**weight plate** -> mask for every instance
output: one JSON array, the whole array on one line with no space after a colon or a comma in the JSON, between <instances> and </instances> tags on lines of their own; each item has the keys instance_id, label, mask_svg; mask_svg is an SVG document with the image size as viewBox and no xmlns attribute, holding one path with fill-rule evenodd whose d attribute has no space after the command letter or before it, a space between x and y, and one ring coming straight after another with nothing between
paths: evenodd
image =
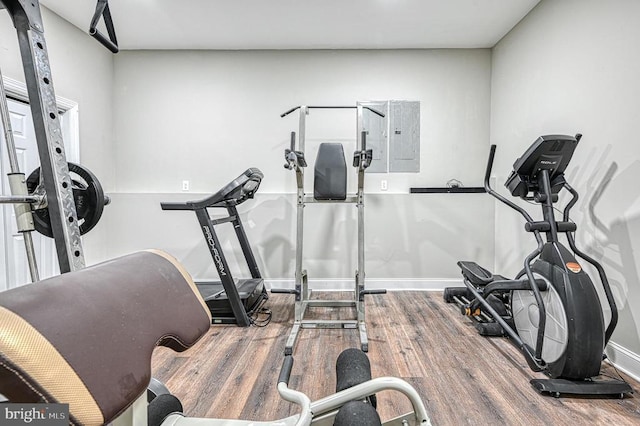
<instances>
[{"instance_id":1,"label":"weight plate","mask_svg":"<svg viewBox=\"0 0 640 426\"><path fill-rule=\"evenodd\" d=\"M85 234L95 227L102 215L105 203L105 197L104 192L96 176L83 166L73 163L68 163L69 175L71 182L78 221L81 235ZM36 230L40 233L48 237L53 238L53 233L48 208L34 210L34 222ZM40 183L40 169L38 168L31 173L27 179L27 187L30 194L33 194Z\"/></svg>"}]
</instances>

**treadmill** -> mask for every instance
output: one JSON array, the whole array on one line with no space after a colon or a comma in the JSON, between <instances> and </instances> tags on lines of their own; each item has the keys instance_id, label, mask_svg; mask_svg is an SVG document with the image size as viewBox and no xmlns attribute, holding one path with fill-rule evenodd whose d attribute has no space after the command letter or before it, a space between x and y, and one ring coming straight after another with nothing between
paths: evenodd
<instances>
[{"instance_id":1,"label":"treadmill","mask_svg":"<svg viewBox=\"0 0 640 426\"><path fill-rule=\"evenodd\" d=\"M258 188L263 177L262 172L256 168L250 168L214 194L202 200L182 202L161 202L162 210L189 210L195 212L220 280L195 283L211 312L213 324L236 324L245 328L255 322L252 317L259 313L268 296L264 283L238 213L235 207L253 197ZM250 279L234 279L230 271L214 226L225 223L232 224L251 274ZM208 208L225 208L228 216L214 219L209 214Z\"/></svg>"}]
</instances>

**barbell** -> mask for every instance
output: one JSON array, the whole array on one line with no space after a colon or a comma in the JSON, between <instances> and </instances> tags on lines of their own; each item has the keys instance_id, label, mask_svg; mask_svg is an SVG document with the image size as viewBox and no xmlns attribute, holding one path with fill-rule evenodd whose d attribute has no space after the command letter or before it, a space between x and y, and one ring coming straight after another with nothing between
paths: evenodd
<instances>
[{"instance_id":1,"label":"barbell","mask_svg":"<svg viewBox=\"0 0 640 426\"><path fill-rule=\"evenodd\" d=\"M101 184L93 173L81 165L68 162L69 175L72 183L73 196L81 235L85 234L96 226L102 215L104 206L110 203L110 198L104 194ZM26 184L33 210L34 224L36 231L52 239L53 234L47 201L47 196L40 178L40 168L36 168L27 178Z\"/></svg>"}]
</instances>

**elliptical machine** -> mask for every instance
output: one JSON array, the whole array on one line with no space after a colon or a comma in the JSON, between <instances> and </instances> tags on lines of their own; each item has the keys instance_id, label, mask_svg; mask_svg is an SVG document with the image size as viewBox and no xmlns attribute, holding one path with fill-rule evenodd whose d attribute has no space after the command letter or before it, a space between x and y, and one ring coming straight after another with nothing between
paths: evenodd
<instances>
[{"instance_id":1,"label":"elliptical machine","mask_svg":"<svg viewBox=\"0 0 640 426\"><path fill-rule=\"evenodd\" d=\"M509 336L518 347L532 370L545 372L551 379L532 379L531 384L541 393L558 397L562 394L595 395L621 395L634 392L628 383L618 380L594 380L599 375L605 348L616 326L618 317L616 305L603 266L576 247L574 236L577 227L568 214L578 199L578 193L566 181L564 172L582 135L578 134L574 137L563 135L540 136L533 144L514 164L513 169L505 184L512 195L540 205L543 213L543 221L535 221L525 209L509 200L492 189L489 182L496 146L492 144L484 182L486 191L503 203L517 211L526 219L525 230L534 234L539 246L524 260L524 269L512 280L492 273L474 262L458 261L467 288L445 288L444 298L447 303L455 302L461 306L462 313L470 317L481 335L490 336ZM575 255L594 266L597 271L611 311L611 319L606 328L598 294L590 278L578 262ZM573 196L565 207L561 222L555 219L554 204L563 188ZM558 233L566 234L570 250L559 242Z\"/></svg>"}]
</instances>

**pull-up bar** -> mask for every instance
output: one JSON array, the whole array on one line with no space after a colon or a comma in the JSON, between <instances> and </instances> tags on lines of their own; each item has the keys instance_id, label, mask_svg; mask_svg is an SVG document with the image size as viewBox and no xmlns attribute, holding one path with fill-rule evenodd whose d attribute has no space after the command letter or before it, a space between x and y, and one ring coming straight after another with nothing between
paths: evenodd
<instances>
[{"instance_id":1,"label":"pull-up bar","mask_svg":"<svg viewBox=\"0 0 640 426\"><path fill-rule=\"evenodd\" d=\"M357 109L357 106L306 106L306 108L311 109ZM385 114L379 111L367 106L362 105L362 108L369 110L374 113L381 117L385 117ZM285 112L281 114L281 118L286 116L295 111L301 108L303 106L296 106Z\"/></svg>"}]
</instances>

